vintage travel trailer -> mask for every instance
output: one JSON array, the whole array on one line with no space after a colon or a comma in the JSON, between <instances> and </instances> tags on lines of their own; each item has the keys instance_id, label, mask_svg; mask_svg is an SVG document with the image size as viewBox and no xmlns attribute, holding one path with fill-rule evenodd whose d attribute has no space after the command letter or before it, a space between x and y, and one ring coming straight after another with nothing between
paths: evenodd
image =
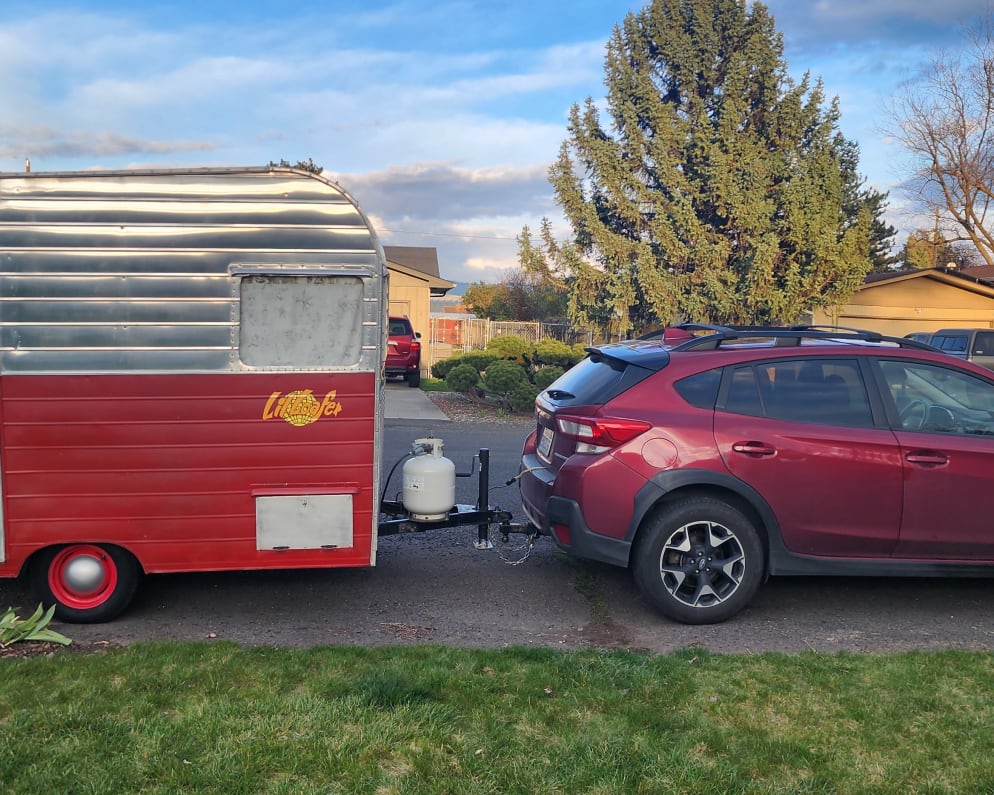
<instances>
[{"instance_id":1,"label":"vintage travel trailer","mask_svg":"<svg viewBox=\"0 0 994 795\"><path fill-rule=\"evenodd\" d=\"M287 167L0 174L0 577L28 576L40 599L56 605L59 619L74 621L107 621L127 606L143 573L374 565L376 556L388 270L377 235L356 202L338 185L316 174Z\"/></svg>"}]
</instances>

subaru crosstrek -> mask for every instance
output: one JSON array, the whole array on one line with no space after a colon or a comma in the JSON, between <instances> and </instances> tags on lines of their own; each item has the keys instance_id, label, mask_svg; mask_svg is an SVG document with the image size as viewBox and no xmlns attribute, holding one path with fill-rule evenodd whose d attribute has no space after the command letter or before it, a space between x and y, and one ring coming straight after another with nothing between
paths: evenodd
<instances>
[{"instance_id":1,"label":"subaru crosstrek","mask_svg":"<svg viewBox=\"0 0 994 795\"><path fill-rule=\"evenodd\" d=\"M535 405L536 427L525 440L519 478L523 508L530 522L569 554L630 568L644 598L670 619L693 624L724 621L745 607L769 575L939 576L994 575L994 373L945 355L921 343L858 330L682 326L696 336L676 344L648 339L592 347L587 357L538 395Z\"/></svg>"}]
</instances>

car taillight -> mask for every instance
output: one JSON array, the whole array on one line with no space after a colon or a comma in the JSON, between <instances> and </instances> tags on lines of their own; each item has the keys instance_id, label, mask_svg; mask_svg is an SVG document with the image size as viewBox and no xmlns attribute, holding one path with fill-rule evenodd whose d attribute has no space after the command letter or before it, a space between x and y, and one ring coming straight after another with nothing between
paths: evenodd
<instances>
[{"instance_id":1,"label":"car taillight","mask_svg":"<svg viewBox=\"0 0 994 795\"><path fill-rule=\"evenodd\" d=\"M556 417L557 427L560 434L576 441L576 453L601 453L618 446L649 430L653 426L646 422L632 419L599 417L583 417L567 415Z\"/></svg>"},{"instance_id":2,"label":"car taillight","mask_svg":"<svg viewBox=\"0 0 994 795\"><path fill-rule=\"evenodd\" d=\"M412 340L410 344L410 351L420 351L420 342L416 340Z\"/></svg>"}]
</instances>

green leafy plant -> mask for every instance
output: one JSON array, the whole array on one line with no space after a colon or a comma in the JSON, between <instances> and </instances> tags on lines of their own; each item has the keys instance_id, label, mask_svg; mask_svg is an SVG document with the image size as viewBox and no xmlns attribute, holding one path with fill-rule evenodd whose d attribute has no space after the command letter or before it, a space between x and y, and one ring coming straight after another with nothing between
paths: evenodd
<instances>
[{"instance_id":1,"label":"green leafy plant","mask_svg":"<svg viewBox=\"0 0 994 795\"><path fill-rule=\"evenodd\" d=\"M463 354L459 359L460 363L468 364L476 368L478 372L483 372L492 364L500 359L501 357L491 352L478 351L474 351Z\"/></svg>"},{"instance_id":2,"label":"green leafy plant","mask_svg":"<svg viewBox=\"0 0 994 795\"><path fill-rule=\"evenodd\" d=\"M527 381L518 384L511 390L509 400L511 408L514 412L521 413L527 413L534 410L535 399L539 391L537 387Z\"/></svg>"},{"instance_id":3,"label":"green leafy plant","mask_svg":"<svg viewBox=\"0 0 994 795\"><path fill-rule=\"evenodd\" d=\"M461 356L455 356L436 362L431 365L431 375L435 378L444 380L450 371L463 362L461 360Z\"/></svg>"},{"instance_id":4,"label":"green leafy plant","mask_svg":"<svg viewBox=\"0 0 994 795\"><path fill-rule=\"evenodd\" d=\"M499 360L489 366L483 375L484 383L487 389L500 395L509 394L517 385L529 382L528 374L523 367L509 360Z\"/></svg>"},{"instance_id":5,"label":"green leafy plant","mask_svg":"<svg viewBox=\"0 0 994 795\"><path fill-rule=\"evenodd\" d=\"M51 642L63 645L69 645L72 641L67 637L49 628L48 625L54 616L55 606L51 606L47 611L43 611L43 607L40 603L33 614L28 619L20 619L16 614L15 608L9 608L0 618L0 647L6 647L14 643L22 641L34 641Z\"/></svg>"},{"instance_id":6,"label":"green leafy plant","mask_svg":"<svg viewBox=\"0 0 994 795\"><path fill-rule=\"evenodd\" d=\"M492 338L488 343L486 347L487 352L494 354L500 358L513 360L519 364L526 364L534 355L534 346L522 337L514 335L506 335Z\"/></svg>"},{"instance_id":7,"label":"green leafy plant","mask_svg":"<svg viewBox=\"0 0 994 795\"><path fill-rule=\"evenodd\" d=\"M450 389L457 392L467 392L477 386L480 378L478 371L472 366L468 364L459 364L448 373L445 380Z\"/></svg>"},{"instance_id":8,"label":"green leafy plant","mask_svg":"<svg viewBox=\"0 0 994 795\"><path fill-rule=\"evenodd\" d=\"M543 390L564 374L563 368L558 366L546 366L537 370L534 374L534 383L539 390Z\"/></svg>"},{"instance_id":9,"label":"green leafy plant","mask_svg":"<svg viewBox=\"0 0 994 795\"><path fill-rule=\"evenodd\" d=\"M534 361L536 365L557 366L563 368L567 368L578 362L585 354L578 357L572 347L563 342L550 338L545 338L535 344L535 357Z\"/></svg>"}]
</instances>

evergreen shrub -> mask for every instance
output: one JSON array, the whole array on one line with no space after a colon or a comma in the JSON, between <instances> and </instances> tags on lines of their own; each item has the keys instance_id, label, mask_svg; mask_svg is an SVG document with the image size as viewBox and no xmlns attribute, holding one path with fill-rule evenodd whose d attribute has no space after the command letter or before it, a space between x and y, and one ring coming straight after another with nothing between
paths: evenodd
<instances>
[{"instance_id":1,"label":"evergreen shrub","mask_svg":"<svg viewBox=\"0 0 994 795\"><path fill-rule=\"evenodd\" d=\"M479 384L480 374L472 365L460 363L447 374L445 380L447 385L452 391L461 392L468 392Z\"/></svg>"},{"instance_id":2,"label":"evergreen shrub","mask_svg":"<svg viewBox=\"0 0 994 795\"><path fill-rule=\"evenodd\" d=\"M460 362L473 366L477 371L481 373L494 363L502 358L496 354L482 351L473 351L463 354L460 358Z\"/></svg>"},{"instance_id":3,"label":"evergreen shrub","mask_svg":"<svg viewBox=\"0 0 994 795\"><path fill-rule=\"evenodd\" d=\"M484 384L488 390L503 396L510 394L517 385L530 383L528 375L523 367L509 360L499 360L490 365L483 375Z\"/></svg>"},{"instance_id":4,"label":"evergreen shrub","mask_svg":"<svg viewBox=\"0 0 994 795\"><path fill-rule=\"evenodd\" d=\"M570 367L578 361L574 350L568 345L555 339L545 338L536 343L535 347L534 364L539 365L551 365L566 368Z\"/></svg>"},{"instance_id":5,"label":"evergreen shrub","mask_svg":"<svg viewBox=\"0 0 994 795\"><path fill-rule=\"evenodd\" d=\"M454 356L449 358L435 362L431 367L431 373L434 378L444 380L452 369L460 363L461 356Z\"/></svg>"},{"instance_id":6,"label":"evergreen shrub","mask_svg":"<svg viewBox=\"0 0 994 795\"><path fill-rule=\"evenodd\" d=\"M534 346L522 337L514 335L505 335L492 338L487 345L486 350L502 359L509 359L521 365L528 363L534 357Z\"/></svg>"},{"instance_id":7,"label":"evergreen shrub","mask_svg":"<svg viewBox=\"0 0 994 795\"><path fill-rule=\"evenodd\" d=\"M565 373L564 368L557 366L546 366L537 370L534 375L534 381L535 385L539 391L543 390Z\"/></svg>"},{"instance_id":8,"label":"evergreen shrub","mask_svg":"<svg viewBox=\"0 0 994 795\"><path fill-rule=\"evenodd\" d=\"M509 400L511 408L514 412L521 413L526 413L534 410L534 402L539 390L536 386L528 382L524 382L516 385L511 392Z\"/></svg>"}]
</instances>

